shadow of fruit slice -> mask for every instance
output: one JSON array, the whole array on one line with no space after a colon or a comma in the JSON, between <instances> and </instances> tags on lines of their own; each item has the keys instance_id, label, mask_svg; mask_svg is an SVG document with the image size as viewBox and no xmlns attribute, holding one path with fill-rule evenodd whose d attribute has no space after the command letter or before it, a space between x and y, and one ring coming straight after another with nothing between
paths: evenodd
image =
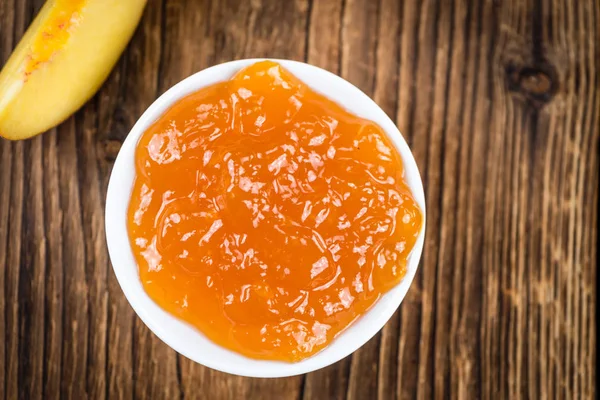
<instances>
[{"instance_id":1,"label":"shadow of fruit slice","mask_svg":"<svg viewBox=\"0 0 600 400\"><path fill-rule=\"evenodd\" d=\"M0 73L0 136L10 139L24 139L48 130L63 121L93 96L110 72L133 33L140 19L146 0L47 0Z\"/></svg>"}]
</instances>

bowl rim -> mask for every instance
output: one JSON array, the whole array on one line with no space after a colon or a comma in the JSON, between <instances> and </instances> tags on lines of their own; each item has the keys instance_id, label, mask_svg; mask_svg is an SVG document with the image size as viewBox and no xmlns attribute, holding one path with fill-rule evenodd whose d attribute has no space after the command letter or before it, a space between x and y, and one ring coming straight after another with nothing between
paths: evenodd
<instances>
[{"instance_id":1,"label":"bowl rim","mask_svg":"<svg viewBox=\"0 0 600 400\"><path fill-rule=\"evenodd\" d=\"M272 58L251 58L222 63L197 72L174 85L155 100L136 122L124 141L115 161L110 175L105 206L105 232L112 268L129 304L144 323L159 339L186 358L213 369L240 376L268 378L294 376L326 367L348 356L370 340L390 319L403 300L416 274L423 248L426 224L426 209L422 180L414 157L406 141L394 123L372 99L354 85L337 75L313 65L297 61ZM316 91L331 99L352 113L377 123L391 139L402 158L405 180L422 212L423 221L421 230L407 262L407 272L402 281L376 301L370 309L342 332L325 348L311 357L295 363L252 359L222 347L206 338L200 331L162 309L149 297L143 289L129 240L127 228L127 211L135 174L134 165L134 153L139 139L146 129L178 100L211 84L229 79L233 74L246 66L264 60L270 60L278 63Z\"/></svg>"}]
</instances>

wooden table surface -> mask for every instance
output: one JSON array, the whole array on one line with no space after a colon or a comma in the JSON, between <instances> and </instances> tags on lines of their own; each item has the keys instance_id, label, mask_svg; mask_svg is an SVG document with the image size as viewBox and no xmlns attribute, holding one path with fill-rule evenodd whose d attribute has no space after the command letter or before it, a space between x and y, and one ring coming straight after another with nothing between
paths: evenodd
<instances>
[{"instance_id":1,"label":"wooden table surface","mask_svg":"<svg viewBox=\"0 0 600 400\"><path fill-rule=\"evenodd\" d=\"M118 399L289 399L520 398L593 398L596 394L596 325L600 108L600 3L596 0L238 0L150 0L134 38L100 92L74 116L55 129L31 140L16 142L0 141L0 338L0 398L13 399ZM105 243L103 207L109 174L120 145L137 118L158 95L189 74L227 60L263 56L303 60L340 74L372 97L396 121L412 148L424 180L428 210L427 237L418 275L401 307L382 332L350 357L318 372L285 379L247 379L210 370L177 355L150 332L131 310L112 272ZM39 0L0 0L0 60L4 63L43 1Z\"/></svg>"}]
</instances>

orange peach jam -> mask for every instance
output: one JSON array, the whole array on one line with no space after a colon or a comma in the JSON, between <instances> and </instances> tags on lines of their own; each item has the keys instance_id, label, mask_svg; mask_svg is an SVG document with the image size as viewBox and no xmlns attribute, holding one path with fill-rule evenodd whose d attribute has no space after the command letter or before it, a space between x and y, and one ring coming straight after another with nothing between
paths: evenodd
<instances>
[{"instance_id":1,"label":"orange peach jam","mask_svg":"<svg viewBox=\"0 0 600 400\"><path fill-rule=\"evenodd\" d=\"M53 54L61 49L65 44L69 38L71 28L79 23L81 10L85 4L86 0L55 0L50 11L46 21L42 27L41 32L31 45L31 48L24 71L26 78L42 64L50 60Z\"/></svg>"},{"instance_id":2,"label":"orange peach jam","mask_svg":"<svg viewBox=\"0 0 600 400\"><path fill-rule=\"evenodd\" d=\"M274 62L263 61L242 70L229 81L210 86L180 100L143 134L136 149L136 177L128 213L129 235L143 285L150 297L167 311L192 324L214 342L252 358L297 361L318 352L361 315L365 313L382 294L400 282L406 271L407 259L421 228L422 214L403 179L402 161L397 151L379 126L351 114L311 89Z\"/></svg>"}]
</instances>

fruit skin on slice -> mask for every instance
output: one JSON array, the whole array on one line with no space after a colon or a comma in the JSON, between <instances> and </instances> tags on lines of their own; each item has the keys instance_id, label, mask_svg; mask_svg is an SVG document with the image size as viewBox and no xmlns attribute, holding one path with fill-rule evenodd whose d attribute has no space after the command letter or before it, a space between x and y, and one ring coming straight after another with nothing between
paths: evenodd
<instances>
[{"instance_id":1,"label":"fruit skin on slice","mask_svg":"<svg viewBox=\"0 0 600 400\"><path fill-rule=\"evenodd\" d=\"M106 79L134 32L147 0L47 0L0 73L0 136L13 140L29 138L55 126L67 118L92 97Z\"/></svg>"}]
</instances>

